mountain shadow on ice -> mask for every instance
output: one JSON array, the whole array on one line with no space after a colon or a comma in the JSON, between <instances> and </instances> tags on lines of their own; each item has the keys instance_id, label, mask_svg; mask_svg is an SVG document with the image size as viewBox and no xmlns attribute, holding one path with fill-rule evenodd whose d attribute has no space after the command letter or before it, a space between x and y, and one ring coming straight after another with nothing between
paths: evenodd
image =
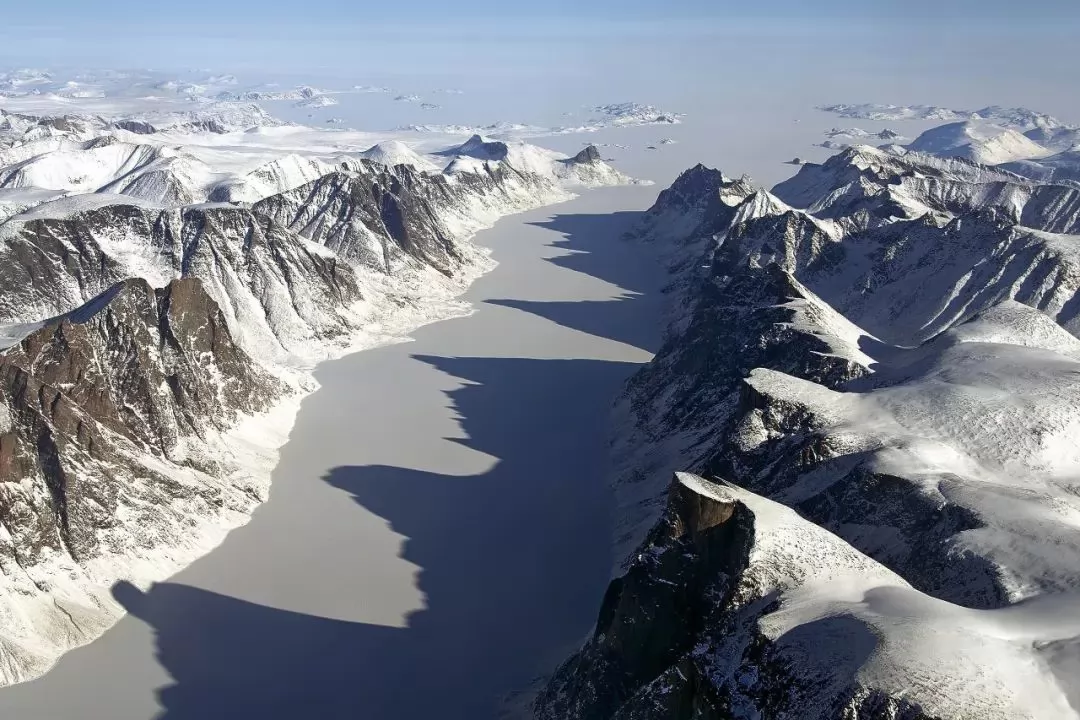
<instances>
[{"instance_id":1,"label":"mountain shadow on ice","mask_svg":"<svg viewBox=\"0 0 1080 720\"><path fill-rule=\"evenodd\" d=\"M343 621L276 609L174 583L159 583L146 593L121 583L113 595L129 612L155 628L158 660L175 682L157 692L164 720L195 720L246 717L274 720L301 717L438 718L469 720L496 718L506 692L525 686L575 648L589 630L610 570L611 498L605 479L607 421L612 397L638 364L596 360L412 356L410 362L424 363L461 380L461 385L447 392L465 438L445 438L496 459L485 473L465 477L391 466L334 467L324 479L406 536L401 557L420 567L417 584L427 600L402 629ZM551 402L552 397L573 397L573 402Z\"/></svg>"},{"instance_id":2,"label":"mountain shadow on ice","mask_svg":"<svg viewBox=\"0 0 1080 720\"><path fill-rule=\"evenodd\" d=\"M642 312L642 303L655 302L664 278L653 266L639 261L625 262L627 254L641 252L640 246L632 246L622 239L623 234L638 221L643 213L636 211L622 211L608 214L557 214L548 220L530 223L562 234L562 238L553 243L553 247L569 252L546 258L553 265L585 274L616 286L621 290L621 295L610 300L561 302L495 298L487 300L488 304L514 308L545 318L562 326L619 342L652 352L658 349L660 338L659 328L649 319L653 316Z\"/></svg>"}]
</instances>

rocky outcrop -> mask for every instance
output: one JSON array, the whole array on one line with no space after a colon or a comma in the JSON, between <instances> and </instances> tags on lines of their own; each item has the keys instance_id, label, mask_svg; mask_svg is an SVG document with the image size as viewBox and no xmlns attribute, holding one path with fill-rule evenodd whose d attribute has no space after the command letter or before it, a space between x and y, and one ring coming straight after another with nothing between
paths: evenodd
<instances>
[{"instance_id":1,"label":"rocky outcrop","mask_svg":"<svg viewBox=\"0 0 1080 720\"><path fill-rule=\"evenodd\" d=\"M5 622L0 638L0 659L6 680L15 680L38 673L65 647L92 639L119 610L108 599L108 584L127 575L130 563L141 563L165 574L236 524L265 496L266 484L229 449L226 436L242 417L261 412L294 391L265 371L236 345L224 316L197 279L179 279L158 290L141 279L122 282L72 312L49 321L0 355L0 572Z\"/></svg>"},{"instance_id":2,"label":"rocky outcrop","mask_svg":"<svg viewBox=\"0 0 1080 720\"><path fill-rule=\"evenodd\" d=\"M336 256L313 245L269 219L245 209L228 206L199 206L177 210L161 210L125 204L109 204L57 217L43 217L7 222L8 239L0 251L0 285L6 289L0 300L0 317L7 321L26 321L66 312L126 278L142 276L159 286L176 277L197 277L221 309L244 349L273 361L284 362L290 353L303 356L305 346L343 336L351 329L351 306L361 299L354 270Z\"/></svg>"},{"instance_id":3,"label":"rocky outcrop","mask_svg":"<svg viewBox=\"0 0 1080 720\"><path fill-rule=\"evenodd\" d=\"M16 368L43 385L66 389L64 395L100 424L149 451L174 460L187 461L180 446L182 438L203 436L208 429L228 430L239 413L255 413L266 409L284 390L284 385L267 373L238 347L218 306L206 293L199 279L177 279L156 291L142 278L122 281L77 310L51 321L2 354L4 364Z\"/></svg>"},{"instance_id":4,"label":"rocky outcrop","mask_svg":"<svg viewBox=\"0 0 1080 720\"><path fill-rule=\"evenodd\" d=\"M731 595L739 575L746 570L753 533L753 515L738 503L717 501L698 494L676 481L672 486L665 515L633 557L626 573L612 581L605 594L595 629L582 650L559 669L548 691L539 696L536 706L539 718L582 718L635 717L625 711L642 700L637 697L648 686L681 663L693 649L695 639ZM718 712L718 708L710 707L705 712ZM669 717L695 716L674 714Z\"/></svg>"},{"instance_id":5,"label":"rocky outcrop","mask_svg":"<svg viewBox=\"0 0 1080 720\"><path fill-rule=\"evenodd\" d=\"M410 264L424 264L450 275L465 259L457 249L457 235L450 229L447 216L470 199L496 190L499 180L493 177L468 179L459 184L449 184L443 176L430 176L405 165L388 168L364 161L356 173L334 172L294 190L265 199L254 206L253 211L277 222L306 238L325 246L344 259L383 273L393 273Z\"/></svg>"},{"instance_id":6,"label":"rocky outcrop","mask_svg":"<svg viewBox=\"0 0 1080 720\"><path fill-rule=\"evenodd\" d=\"M632 237L665 244L674 261L674 319L657 357L631 379L617 405L613 481L619 508L615 549L624 561L606 597L593 636L550 679L534 707L542 718L1043 718L1076 717L1066 679L1070 654L1044 655L1040 648L1071 642L1079 618L1080 553L1071 518L1080 510L1074 492L1060 481L1076 467L1070 439L1080 425L1078 255L1065 236L1020 224L1045 189L970 162L927 160L859 148L803 171L773 194L739 188L715 171L694 167L662 194ZM749 531L708 552L686 543L679 528L739 522L741 506L750 511ZM680 469L735 482L746 490L684 477L665 495L666 481ZM1055 195L1053 223L1068 217L1069 202ZM1004 186L1022 189L1026 205L1011 204Z\"/></svg>"},{"instance_id":7,"label":"rocky outcrop","mask_svg":"<svg viewBox=\"0 0 1080 720\"><path fill-rule=\"evenodd\" d=\"M571 158L571 161L575 163L589 163L599 161L601 160L600 152L596 146L590 144Z\"/></svg>"},{"instance_id":8,"label":"rocky outcrop","mask_svg":"<svg viewBox=\"0 0 1080 720\"><path fill-rule=\"evenodd\" d=\"M556 670L533 704L534 716L545 719L684 720L765 717L781 720L935 720L941 718L1009 719L1071 717L1070 688L1058 680L1070 660L1046 655L1031 639L1049 643L1068 642L1080 625L1080 608L1067 603L987 611L968 611L915 590L900 576L786 506L723 482L711 482L695 475L679 474L669 488L666 509L648 537L630 558L626 572L609 584L594 630L578 652ZM1058 620L1036 629L1053 609Z\"/></svg>"},{"instance_id":9,"label":"rocky outcrop","mask_svg":"<svg viewBox=\"0 0 1080 720\"><path fill-rule=\"evenodd\" d=\"M593 633L580 652L561 666L535 702L536 717L546 719L616 718L622 720L726 719L747 716L865 720L931 720L934 716L912 701L891 697L887 683L861 682L853 668L875 663L871 628L864 619L850 616L801 625L775 637L768 627L770 616L783 606L783 593L811 582L840 581L857 575L865 586L880 584L903 588L903 581L792 512L740 490L684 475L672 482L664 516L633 556L625 574L610 583ZM831 666L814 665L792 651L812 648L815 642L834 644Z\"/></svg>"}]
</instances>

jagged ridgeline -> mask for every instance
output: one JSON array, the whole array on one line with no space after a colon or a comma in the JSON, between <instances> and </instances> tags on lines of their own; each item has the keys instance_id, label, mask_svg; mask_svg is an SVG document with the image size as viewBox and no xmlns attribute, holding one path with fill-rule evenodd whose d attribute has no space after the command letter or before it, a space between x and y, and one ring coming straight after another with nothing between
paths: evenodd
<instances>
[{"instance_id":1,"label":"jagged ridgeline","mask_svg":"<svg viewBox=\"0 0 1080 720\"><path fill-rule=\"evenodd\" d=\"M801 171L768 193L700 166L684 173L644 217L631 239L656 243L672 262L672 323L661 351L628 384L617 405L615 489L620 509L615 548L623 562L610 586L590 638L552 676L535 701L536 716L547 719L743 718L872 720L1061 718L1075 716L1075 672L1080 652L1080 507L1074 479L1080 475L1080 251L1076 186L1040 182L968 161L855 147Z\"/></svg>"},{"instance_id":2,"label":"jagged ridgeline","mask_svg":"<svg viewBox=\"0 0 1080 720\"><path fill-rule=\"evenodd\" d=\"M0 146L0 233L0 324L6 348L0 355L0 685L39 676L64 650L98 636L121 612L108 593L118 579L143 583L163 578L213 547L267 496L270 473L302 394L314 387L308 372L313 363L366 341L370 325L405 330L461 310L451 299L491 263L468 238L501 215L568 198L570 186L631 182L590 152L569 159L530 145L472 140L448 151L445 172L398 142L332 163L290 154L225 181L206 175L196 154L155 141L156 127L78 118L42 120L6 115ZM135 134L146 141L119 140L116 131Z\"/></svg>"}]
</instances>

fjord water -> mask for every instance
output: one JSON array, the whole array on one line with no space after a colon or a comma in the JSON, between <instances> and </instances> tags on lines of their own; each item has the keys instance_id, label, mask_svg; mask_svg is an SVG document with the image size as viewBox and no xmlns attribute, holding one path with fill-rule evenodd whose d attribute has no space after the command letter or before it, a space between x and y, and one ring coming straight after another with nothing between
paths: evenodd
<instances>
[{"instance_id":1,"label":"fjord water","mask_svg":"<svg viewBox=\"0 0 1080 720\"><path fill-rule=\"evenodd\" d=\"M477 239L492 249L499 266L469 289L474 314L420 328L411 341L358 353L319 366L320 390L306 399L273 477L270 499L218 549L147 593L121 584L113 592L130 614L96 642L68 654L42 679L0 691L0 718L298 718L488 718L497 716L502 698L551 668L590 630L610 571L611 501L605 482L609 406L623 382L656 348L658 288L663 276L646 249L618 237L658 190L653 186L591 191L574 201L504 219Z\"/></svg>"}]
</instances>

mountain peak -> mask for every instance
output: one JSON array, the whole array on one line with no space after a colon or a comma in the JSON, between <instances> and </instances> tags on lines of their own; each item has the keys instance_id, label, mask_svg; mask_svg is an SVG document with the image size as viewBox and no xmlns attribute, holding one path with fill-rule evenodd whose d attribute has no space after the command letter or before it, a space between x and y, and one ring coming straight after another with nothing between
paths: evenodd
<instances>
[{"instance_id":1,"label":"mountain peak","mask_svg":"<svg viewBox=\"0 0 1080 720\"><path fill-rule=\"evenodd\" d=\"M577 153L571 160L575 163L591 163L602 160L598 148L594 145L590 144L585 148Z\"/></svg>"}]
</instances>

